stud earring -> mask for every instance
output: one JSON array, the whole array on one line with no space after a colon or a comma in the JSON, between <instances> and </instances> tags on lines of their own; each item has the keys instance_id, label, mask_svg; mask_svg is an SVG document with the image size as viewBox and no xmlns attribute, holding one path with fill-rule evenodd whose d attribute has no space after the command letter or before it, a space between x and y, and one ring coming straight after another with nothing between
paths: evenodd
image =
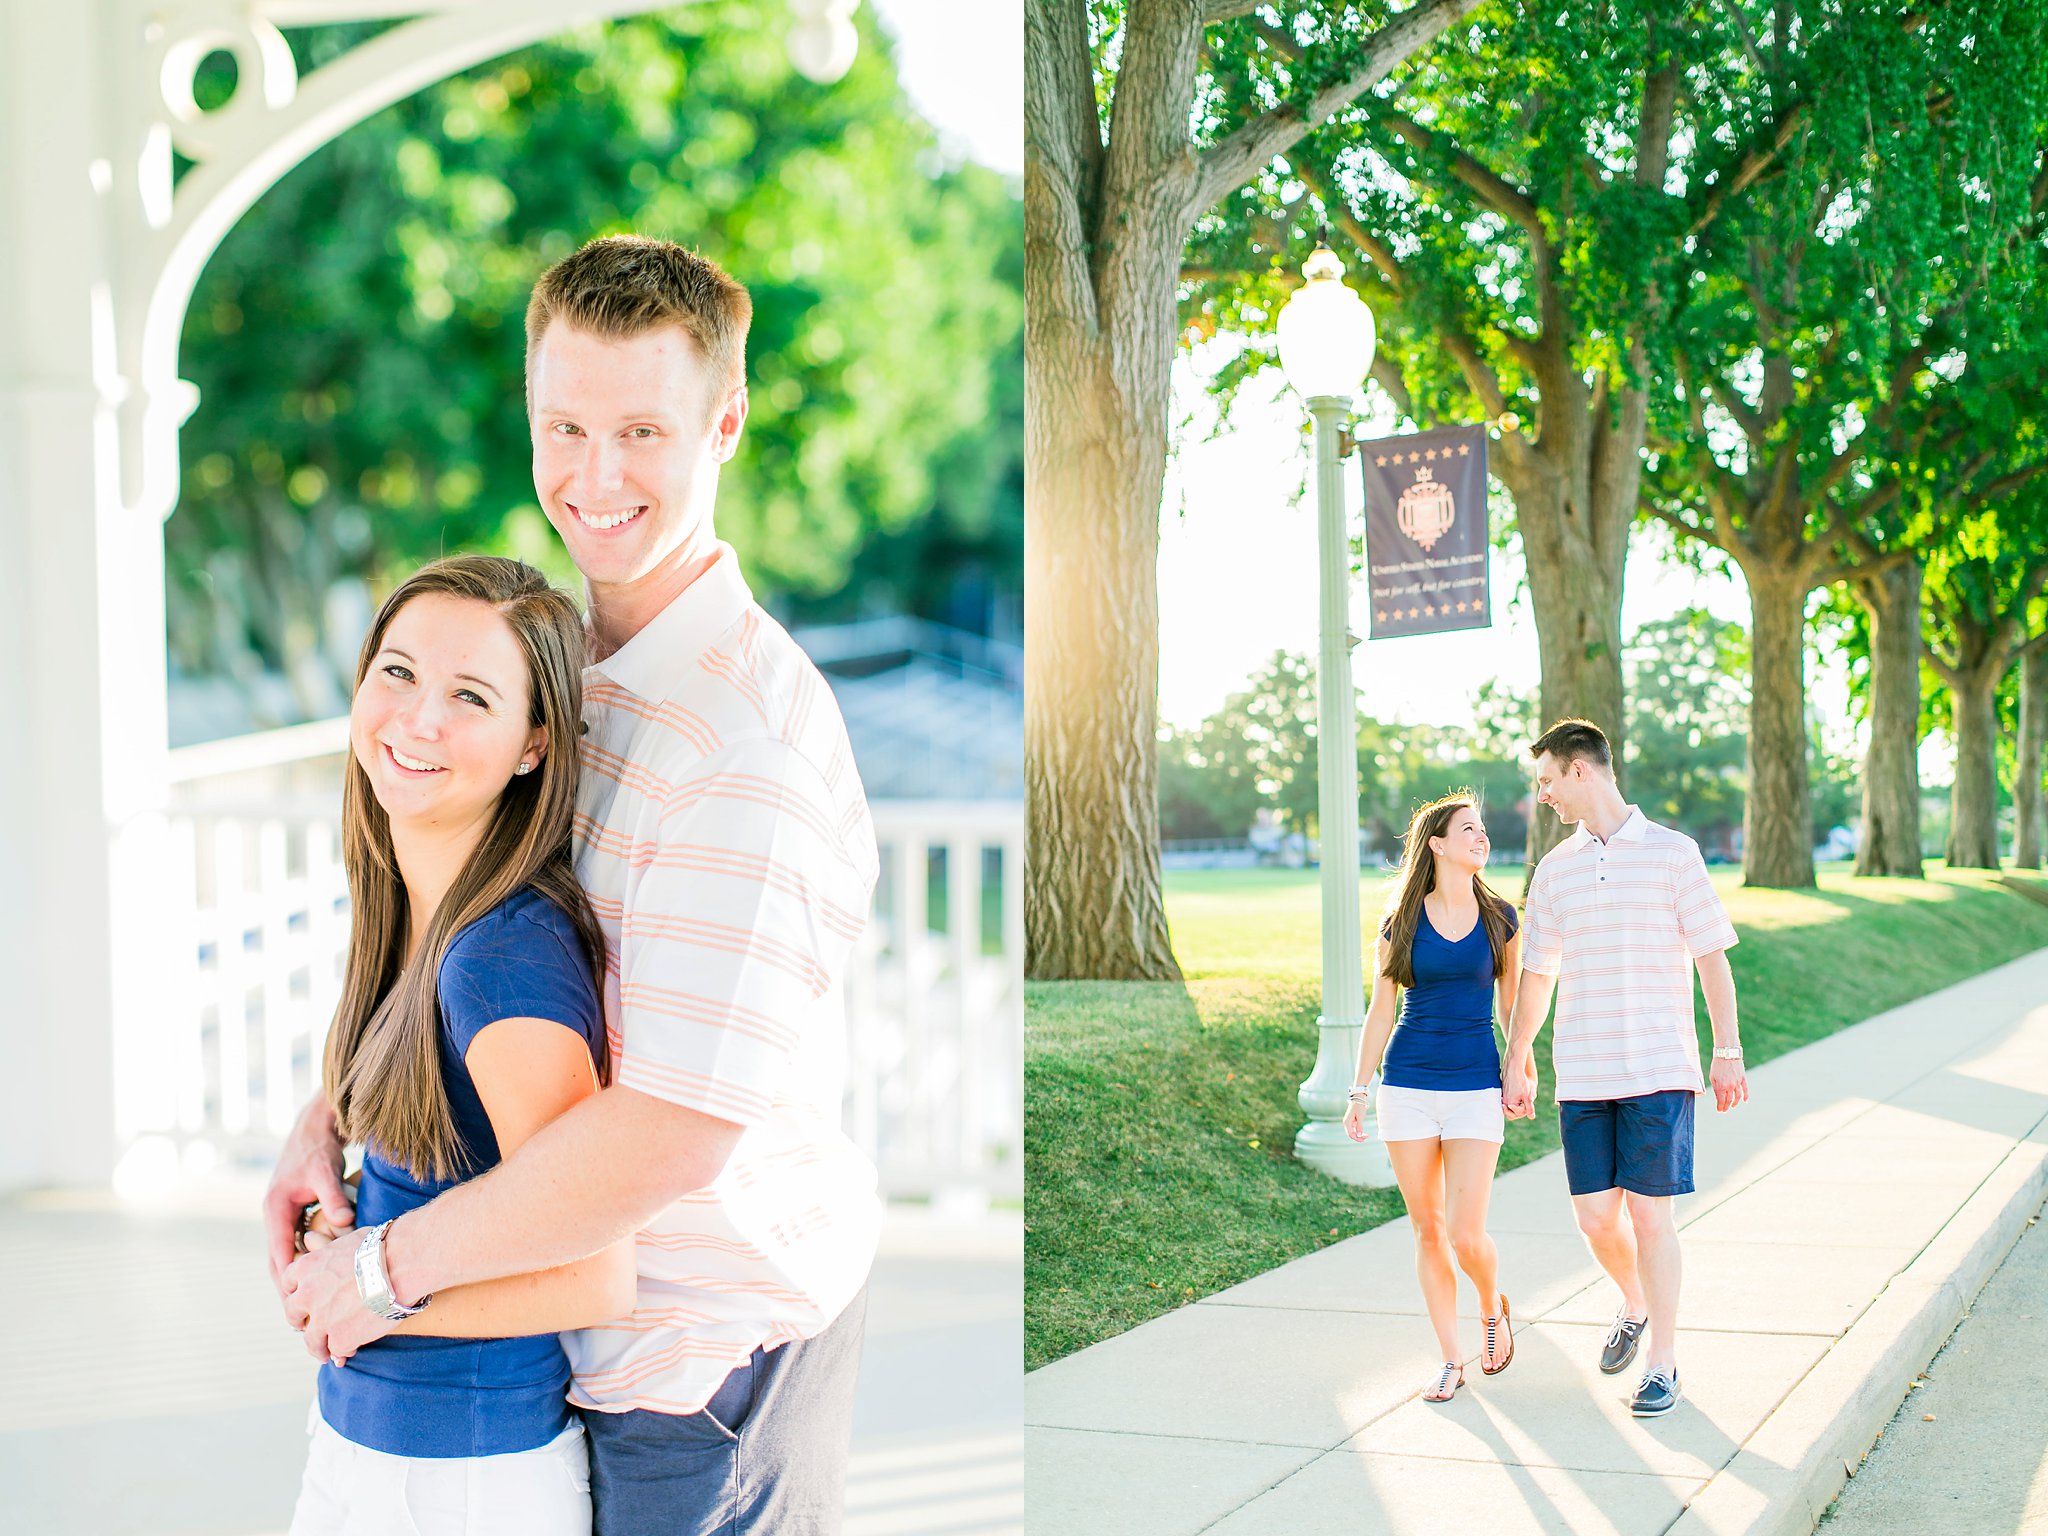
<instances>
[{"instance_id":1,"label":"stud earring","mask_svg":"<svg viewBox=\"0 0 2048 1536\"><path fill-rule=\"evenodd\" d=\"M522 761L515 769L515 774L522 775L526 774L531 771L532 763Z\"/></svg>"}]
</instances>

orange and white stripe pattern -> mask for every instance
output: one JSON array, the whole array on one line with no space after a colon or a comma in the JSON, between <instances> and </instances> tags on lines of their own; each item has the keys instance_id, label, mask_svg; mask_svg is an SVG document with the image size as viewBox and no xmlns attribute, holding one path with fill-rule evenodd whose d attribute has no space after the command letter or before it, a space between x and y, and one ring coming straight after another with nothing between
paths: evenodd
<instances>
[{"instance_id":1,"label":"orange and white stripe pattern","mask_svg":"<svg viewBox=\"0 0 2048 1536\"><path fill-rule=\"evenodd\" d=\"M878 865L873 829L840 714L824 680L785 632L754 602L728 545L711 567L624 647L586 671L582 778L575 827L578 872L606 937L605 1007L615 1082L745 1127L717 1183L677 1201L638 1236L639 1304L626 1320L563 1336L574 1372L571 1401L602 1410L695 1413L754 1348L815 1336L837 1317L868 1278L880 1226L874 1167L839 1129L847 1040L841 989L848 957L866 922Z\"/></svg>"},{"instance_id":2,"label":"orange and white stripe pattern","mask_svg":"<svg viewBox=\"0 0 2048 1536\"><path fill-rule=\"evenodd\" d=\"M1684 834L1650 821L1632 806L1627 818L1604 844L1582 826L1541 860L1531 880L1521 929L1523 967L1560 978L1552 1036L1558 1100L1614 1099L1669 1089L1703 1090L1693 1002L1693 959L1735 945L1739 939L1709 878L1697 844Z\"/></svg>"}]
</instances>

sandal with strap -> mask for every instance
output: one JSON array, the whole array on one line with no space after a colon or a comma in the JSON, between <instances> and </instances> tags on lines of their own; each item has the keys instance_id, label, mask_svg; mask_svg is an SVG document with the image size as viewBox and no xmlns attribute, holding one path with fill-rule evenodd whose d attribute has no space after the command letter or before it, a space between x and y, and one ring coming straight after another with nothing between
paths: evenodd
<instances>
[{"instance_id":1,"label":"sandal with strap","mask_svg":"<svg viewBox=\"0 0 2048 1536\"><path fill-rule=\"evenodd\" d=\"M1447 1402L1453 1397L1457 1389L1464 1385L1462 1366L1457 1362L1445 1362L1433 1387L1422 1394L1422 1400L1432 1402Z\"/></svg>"},{"instance_id":2,"label":"sandal with strap","mask_svg":"<svg viewBox=\"0 0 2048 1536\"><path fill-rule=\"evenodd\" d=\"M1481 1366L1482 1372L1489 1376L1496 1375L1505 1370L1512 1360L1514 1352L1514 1340L1508 1299L1503 1294L1498 1297L1501 1310L1499 1317L1485 1317L1485 1354ZM1494 1357L1498 1335L1501 1331L1506 1334L1507 1351L1493 1364L1484 1363Z\"/></svg>"}]
</instances>

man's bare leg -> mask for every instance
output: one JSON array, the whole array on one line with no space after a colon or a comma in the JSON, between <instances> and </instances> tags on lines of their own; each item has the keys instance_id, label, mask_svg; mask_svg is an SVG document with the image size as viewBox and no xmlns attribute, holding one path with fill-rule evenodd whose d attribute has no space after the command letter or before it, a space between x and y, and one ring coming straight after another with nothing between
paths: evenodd
<instances>
[{"instance_id":1,"label":"man's bare leg","mask_svg":"<svg viewBox=\"0 0 2048 1536\"><path fill-rule=\"evenodd\" d=\"M1612 1188L1600 1192L1572 1197L1576 1220L1592 1254L1623 1293L1624 1312L1633 1319L1646 1315L1649 1303L1640 1269L1637 1233L1624 1207L1623 1190ZM1675 1316L1675 1282L1673 1288Z\"/></svg>"},{"instance_id":2,"label":"man's bare leg","mask_svg":"<svg viewBox=\"0 0 2048 1536\"><path fill-rule=\"evenodd\" d=\"M1655 1197L1626 1192L1627 1228L1632 1234L1642 1286L1646 1294L1649 1320L1647 1367L1650 1371L1675 1369L1676 1321L1682 1277L1682 1259L1672 1196Z\"/></svg>"}]
</instances>

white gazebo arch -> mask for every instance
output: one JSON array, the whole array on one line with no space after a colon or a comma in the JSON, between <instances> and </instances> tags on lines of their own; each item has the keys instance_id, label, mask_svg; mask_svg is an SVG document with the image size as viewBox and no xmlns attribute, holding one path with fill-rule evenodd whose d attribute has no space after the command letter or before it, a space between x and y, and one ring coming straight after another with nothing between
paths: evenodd
<instances>
[{"instance_id":1,"label":"white gazebo arch","mask_svg":"<svg viewBox=\"0 0 2048 1536\"><path fill-rule=\"evenodd\" d=\"M180 939L165 926L167 735L163 525L178 501L178 434L198 396L178 375L177 346L186 306L205 262L237 219L294 164L372 113L456 72L582 23L646 12L673 0L0 0L0 335L0 833L0 1189L106 1180L133 1125L133 1107L117 1101L116 1052L146 1048L168 947ZM854 0L787 0L791 59L811 79L833 80L852 63ZM301 79L280 28L376 19L400 23ZM193 73L218 49L234 54L239 82L232 100L208 114L192 103ZM195 163L173 186L173 148Z\"/></svg>"}]
</instances>

